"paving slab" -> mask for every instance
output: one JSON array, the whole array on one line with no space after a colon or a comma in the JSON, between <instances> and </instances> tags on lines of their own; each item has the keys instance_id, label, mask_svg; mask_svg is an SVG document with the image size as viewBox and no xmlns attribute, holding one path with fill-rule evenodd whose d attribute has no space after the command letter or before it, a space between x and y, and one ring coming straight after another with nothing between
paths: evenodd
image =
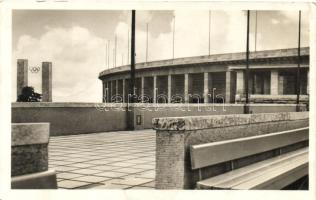
<instances>
[{"instance_id":1,"label":"paving slab","mask_svg":"<svg viewBox=\"0 0 316 200\"><path fill-rule=\"evenodd\" d=\"M81 186L85 186L90 184L92 183L83 182L79 181L65 180L63 181L57 182L59 188L73 189Z\"/></svg>"},{"instance_id":2,"label":"paving slab","mask_svg":"<svg viewBox=\"0 0 316 200\"><path fill-rule=\"evenodd\" d=\"M97 133L62 136L54 136L50 138L49 147L49 168L57 170L58 187L62 189L154 189L155 167L155 146L156 138L155 131L151 130L141 130L139 131L121 131Z\"/></svg>"}]
</instances>

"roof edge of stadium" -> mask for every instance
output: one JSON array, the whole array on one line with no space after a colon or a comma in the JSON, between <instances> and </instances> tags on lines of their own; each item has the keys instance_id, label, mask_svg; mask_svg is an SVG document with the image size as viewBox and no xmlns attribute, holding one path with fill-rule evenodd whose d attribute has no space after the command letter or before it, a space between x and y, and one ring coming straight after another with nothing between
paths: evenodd
<instances>
[{"instance_id":1,"label":"roof edge of stadium","mask_svg":"<svg viewBox=\"0 0 316 200\"><path fill-rule=\"evenodd\" d=\"M157 67L171 66L184 65L198 64L202 63L223 62L231 61L246 60L246 52L236 52L238 53L233 53L217 54L198 56L169 59L155 61L136 63L135 68L137 69L135 70ZM250 52L249 58L252 59L279 58L277 57L293 57L297 56L297 48L288 48L286 49L266 50L254 52ZM128 71L131 65L124 65L104 70L99 73L99 78L106 75L111 74ZM301 47L301 56L309 56L309 47Z\"/></svg>"}]
</instances>

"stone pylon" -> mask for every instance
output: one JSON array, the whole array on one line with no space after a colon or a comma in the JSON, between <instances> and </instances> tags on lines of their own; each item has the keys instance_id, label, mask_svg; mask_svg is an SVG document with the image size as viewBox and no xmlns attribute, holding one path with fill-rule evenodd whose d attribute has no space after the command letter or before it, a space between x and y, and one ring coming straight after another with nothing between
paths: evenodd
<instances>
[{"instance_id":1,"label":"stone pylon","mask_svg":"<svg viewBox=\"0 0 316 200\"><path fill-rule=\"evenodd\" d=\"M52 63L50 62L42 62L42 102L52 102Z\"/></svg>"},{"instance_id":2,"label":"stone pylon","mask_svg":"<svg viewBox=\"0 0 316 200\"><path fill-rule=\"evenodd\" d=\"M28 60L26 59L18 59L17 62L17 97L21 94L23 87L28 86Z\"/></svg>"}]
</instances>

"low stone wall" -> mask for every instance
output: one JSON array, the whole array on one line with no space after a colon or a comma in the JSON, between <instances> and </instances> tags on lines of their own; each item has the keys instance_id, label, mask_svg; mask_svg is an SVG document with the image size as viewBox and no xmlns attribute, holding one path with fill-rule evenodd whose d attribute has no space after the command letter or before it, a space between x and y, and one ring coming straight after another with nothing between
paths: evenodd
<instances>
[{"instance_id":1,"label":"low stone wall","mask_svg":"<svg viewBox=\"0 0 316 200\"><path fill-rule=\"evenodd\" d=\"M18 124L12 123L11 142L11 169L12 183L11 185L13 189L20 189L53 188L57 188L56 175L54 171L48 171L48 153L49 131L49 123L24 123ZM41 181L44 183L39 183Z\"/></svg>"},{"instance_id":2,"label":"low stone wall","mask_svg":"<svg viewBox=\"0 0 316 200\"><path fill-rule=\"evenodd\" d=\"M122 130L126 130L126 111L113 110L101 103L97 104L91 103L12 103L12 122L15 123L46 122L50 123L50 132L51 136L64 135L78 134L100 132Z\"/></svg>"},{"instance_id":3,"label":"low stone wall","mask_svg":"<svg viewBox=\"0 0 316 200\"><path fill-rule=\"evenodd\" d=\"M206 143L226 140L263 134L276 132L308 126L308 112L288 112L286 113L273 113L251 114L240 114L228 115L206 116L183 117L157 118L153 119L153 127L156 131L156 189L193 189L199 175L191 170L189 150L190 145ZM223 165L215 166L213 172L205 171L209 175L224 172L228 166L224 163ZM259 155L262 157L272 156L270 155ZM298 144L301 146L306 144ZM255 156L253 159L257 159Z\"/></svg>"},{"instance_id":4,"label":"low stone wall","mask_svg":"<svg viewBox=\"0 0 316 200\"><path fill-rule=\"evenodd\" d=\"M242 114L244 111L244 104L215 104L209 103L211 104L136 104L134 111L135 111L134 115L135 129L148 129L152 128L152 119L162 117L170 117L193 116L200 116L219 115L238 114ZM289 112L296 112L296 104L253 104L249 106L250 113L266 113ZM306 111L305 105L301 105L301 110ZM137 118L141 118L141 123L137 124Z\"/></svg>"},{"instance_id":5,"label":"low stone wall","mask_svg":"<svg viewBox=\"0 0 316 200\"><path fill-rule=\"evenodd\" d=\"M44 102L38 103L33 103L12 103L12 123L28 123L47 122L51 124L50 132L51 136L78 134L89 133L126 130L127 126L127 116L128 110L134 110L134 127L138 130L152 128L152 119L158 117L196 116L234 114L244 113L244 104L130 104L127 108L127 104L111 103L48 103ZM250 112L256 113L271 112L293 112L297 109L295 104L284 104L280 105L270 104L255 104L250 106ZM304 110L306 106L302 105L302 109Z\"/></svg>"},{"instance_id":6,"label":"low stone wall","mask_svg":"<svg viewBox=\"0 0 316 200\"><path fill-rule=\"evenodd\" d=\"M273 104L271 103L282 104L295 104L297 96L295 95L267 95L251 94L249 100L252 103L259 103L263 104L268 103ZM309 102L309 96L307 95L300 95L300 103L304 104L308 104ZM236 102L244 102L246 101L245 97L241 97L240 95L236 95Z\"/></svg>"}]
</instances>

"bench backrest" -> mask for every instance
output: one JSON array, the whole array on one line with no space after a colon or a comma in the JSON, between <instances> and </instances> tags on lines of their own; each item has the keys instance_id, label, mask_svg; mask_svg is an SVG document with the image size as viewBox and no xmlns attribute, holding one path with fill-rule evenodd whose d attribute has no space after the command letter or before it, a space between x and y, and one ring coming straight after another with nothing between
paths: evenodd
<instances>
[{"instance_id":1,"label":"bench backrest","mask_svg":"<svg viewBox=\"0 0 316 200\"><path fill-rule=\"evenodd\" d=\"M308 136L309 128L307 127L285 131L280 132L248 137L229 140L197 145L192 145L190 148L191 165L192 169L197 169L232 160L256 154L286 146L300 142L308 140Z\"/></svg>"}]
</instances>

